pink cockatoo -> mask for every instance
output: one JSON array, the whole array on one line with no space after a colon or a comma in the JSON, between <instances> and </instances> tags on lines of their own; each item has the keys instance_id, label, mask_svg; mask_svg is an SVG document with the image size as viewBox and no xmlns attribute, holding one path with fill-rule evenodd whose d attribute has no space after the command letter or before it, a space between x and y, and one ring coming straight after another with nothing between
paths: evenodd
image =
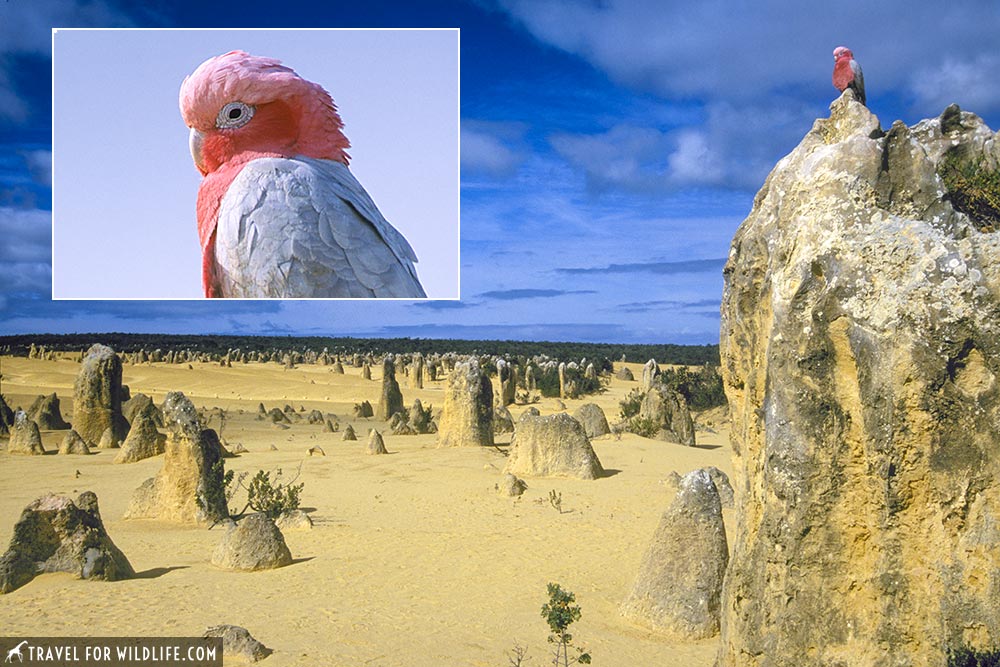
<instances>
[{"instance_id":1,"label":"pink cockatoo","mask_svg":"<svg viewBox=\"0 0 1000 667\"><path fill-rule=\"evenodd\" d=\"M203 283L206 297L426 297L413 265L417 258L408 242L384 217L348 168L348 141L342 131L343 123L329 94L319 85L305 80L277 60L234 51L206 60L181 84L180 111L190 131L190 149L196 166L203 176L197 199L198 230L203 256Z\"/></svg>"},{"instance_id":2,"label":"pink cockatoo","mask_svg":"<svg viewBox=\"0 0 1000 667\"><path fill-rule=\"evenodd\" d=\"M835 63L832 77L833 85L842 92L849 87L853 90L858 101L866 106L866 99L863 74L861 67L854 58L853 54L849 48L840 45L833 52Z\"/></svg>"}]
</instances>

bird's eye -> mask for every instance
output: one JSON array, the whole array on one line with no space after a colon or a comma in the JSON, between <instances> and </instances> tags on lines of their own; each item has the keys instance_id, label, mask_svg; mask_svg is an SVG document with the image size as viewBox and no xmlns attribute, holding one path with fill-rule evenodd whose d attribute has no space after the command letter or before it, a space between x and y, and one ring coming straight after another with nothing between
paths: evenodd
<instances>
[{"instance_id":1,"label":"bird's eye","mask_svg":"<svg viewBox=\"0 0 1000 667\"><path fill-rule=\"evenodd\" d=\"M251 119L256 109L251 105L246 104L242 102L231 102L224 105L217 116L216 127L220 129L231 129L241 127L247 123Z\"/></svg>"}]
</instances>

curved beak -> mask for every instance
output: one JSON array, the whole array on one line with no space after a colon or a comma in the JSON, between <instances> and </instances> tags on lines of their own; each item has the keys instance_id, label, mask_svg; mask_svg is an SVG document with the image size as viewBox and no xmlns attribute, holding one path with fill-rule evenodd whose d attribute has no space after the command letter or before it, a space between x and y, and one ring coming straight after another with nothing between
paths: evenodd
<instances>
[{"instance_id":1,"label":"curved beak","mask_svg":"<svg viewBox=\"0 0 1000 667\"><path fill-rule=\"evenodd\" d=\"M192 127L189 137L189 149L195 164L199 171L203 176L207 175L207 170L203 164L201 152L203 140L203 135L197 130Z\"/></svg>"}]
</instances>

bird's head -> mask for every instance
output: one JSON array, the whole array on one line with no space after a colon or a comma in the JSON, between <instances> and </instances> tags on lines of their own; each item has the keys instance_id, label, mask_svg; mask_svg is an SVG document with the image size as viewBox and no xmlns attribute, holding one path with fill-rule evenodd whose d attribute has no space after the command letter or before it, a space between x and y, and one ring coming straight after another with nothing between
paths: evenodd
<instances>
[{"instance_id":1,"label":"bird's head","mask_svg":"<svg viewBox=\"0 0 1000 667\"><path fill-rule=\"evenodd\" d=\"M181 115L190 130L190 147L196 166L204 176L239 155L259 153L290 157L296 155L347 162L349 142L342 132L343 124L330 96L320 85L307 81L275 59L250 55L242 51L233 51L207 60L182 82L179 96Z\"/></svg>"},{"instance_id":2,"label":"bird's head","mask_svg":"<svg viewBox=\"0 0 1000 667\"><path fill-rule=\"evenodd\" d=\"M853 59L853 55L850 49L843 46L839 46L833 50L833 54L834 60L838 61L845 58L848 59Z\"/></svg>"}]
</instances>

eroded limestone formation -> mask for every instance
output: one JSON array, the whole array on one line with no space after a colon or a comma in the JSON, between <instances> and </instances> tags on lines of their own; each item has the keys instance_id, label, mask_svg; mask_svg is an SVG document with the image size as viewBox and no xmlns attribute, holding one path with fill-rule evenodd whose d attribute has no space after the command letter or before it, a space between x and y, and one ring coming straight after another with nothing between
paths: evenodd
<instances>
[{"instance_id":1,"label":"eroded limestone formation","mask_svg":"<svg viewBox=\"0 0 1000 667\"><path fill-rule=\"evenodd\" d=\"M203 429L194 406L181 392L171 392L166 397L163 410L168 434L162 468L156 477L148 479L135 491L124 518L153 518L184 523L212 523L228 517L222 481L224 470L222 462L222 448L214 431Z\"/></svg>"},{"instance_id":2,"label":"eroded limestone formation","mask_svg":"<svg viewBox=\"0 0 1000 667\"><path fill-rule=\"evenodd\" d=\"M951 106L939 117L908 127L899 122L883 133L876 117L847 91L769 176L734 239L725 270L721 346L723 376L731 410L736 498L736 524L732 560L725 582L720 667L946 665L949 650L987 651L1000 645L1000 333L1000 236L985 219L955 210L968 193L953 191L943 177L954 164L995 171L1000 163L1000 140L978 117Z\"/></svg>"},{"instance_id":3,"label":"eroded limestone formation","mask_svg":"<svg viewBox=\"0 0 1000 667\"><path fill-rule=\"evenodd\" d=\"M105 430L111 427L114 440L120 442L127 436L129 425L122 413L122 363L117 354L107 346L95 344L87 351L74 385L73 418L73 427L87 442L99 442Z\"/></svg>"},{"instance_id":4,"label":"eroded limestone formation","mask_svg":"<svg viewBox=\"0 0 1000 667\"><path fill-rule=\"evenodd\" d=\"M535 416L525 412L517 422L512 440L505 471L512 474L542 477L574 477L584 479L595 479L604 475L604 470L593 449L581 424L567 414L561 413L545 416Z\"/></svg>"},{"instance_id":5,"label":"eroded limestone formation","mask_svg":"<svg viewBox=\"0 0 1000 667\"><path fill-rule=\"evenodd\" d=\"M634 622L681 641L702 639L714 636L719 630L722 586L728 560L727 542L719 493L707 470L701 469L690 472L681 479L677 494L661 518L631 591L622 605L621 611L624 616Z\"/></svg>"},{"instance_id":6,"label":"eroded limestone formation","mask_svg":"<svg viewBox=\"0 0 1000 667\"><path fill-rule=\"evenodd\" d=\"M48 572L69 572L81 578L115 581L132 577L136 574L129 561L113 542L104 527L98 507L97 495L87 490L75 502L66 496L48 494L34 501L25 508L14 527L14 533L7 551L0 558L0 593L8 593L28 583L38 574Z\"/></svg>"},{"instance_id":7,"label":"eroded limestone formation","mask_svg":"<svg viewBox=\"0 0 1000 667\"><path fill-rule=\"evenodd\" d=\"M646 392L640 407L640 417L652 420L659 428L657 438L691 446L695 446L695 430L693 420L685 398L678 392L665 388L662 384L654 383Z\"/></svg>"},{"instance_id":8,"label":"eroded limestone formation","mask_svg":"<svg viewBox=\"0 0 1000 667\"><path fill-rule=\"evenodd\" d=\"M45 455L45 451L37 424L29 418L23 410L17 410L11 430L7 450L8 454L37 455Z\"/></svg>"},{"instance_id":9,"label":"eroded limestone formation","mask_svg":"<svg viewBox=\"0 0 1000 667\"><path fill-rule=\"evenodd\" d=\"M444 402L438 433L438 447L473 446L490 446L494 445L493 434L493 392L490 380L482 371L477 360L473 358L465 362L457 363L447 379Z\"/></svg>"},{"instance_id":10,"label":"eroded limestone formation","mask_svg":"<svg viewBox=\"0 0 1000 667\"><path fill-rule=\"evenodd\" d=\"M398 382L395 377L395 365L392 355L387 355L383 361L382 390L380 400L375 415L376 419L387 421L393 414L403 411L404 407L403 399Z\"/></svg>"}]
</instances>

